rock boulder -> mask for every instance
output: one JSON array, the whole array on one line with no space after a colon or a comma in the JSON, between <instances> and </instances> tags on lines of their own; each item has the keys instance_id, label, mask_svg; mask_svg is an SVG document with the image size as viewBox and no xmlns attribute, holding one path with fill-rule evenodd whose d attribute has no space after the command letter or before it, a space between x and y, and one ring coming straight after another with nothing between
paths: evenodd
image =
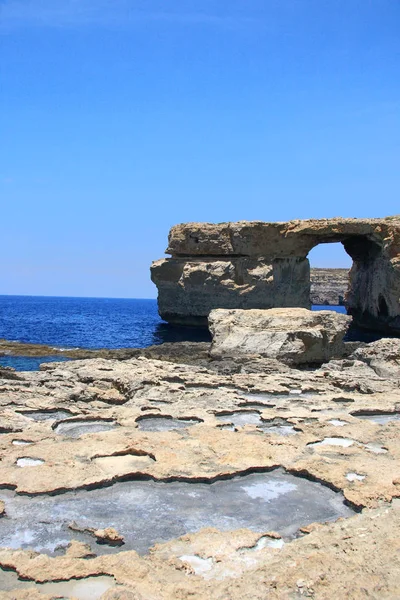
<instances>
[{"instance_id":1,"label":"rock boulder","mask_svg":"<svg viewBox=\"0 0 400 600\"><path fill-rule=\"evenodd\" d=\"M236 357L254 355L278 360L288 364L324 363L332 358L342 356L344 352L344 344L343 339L351 320L349 316L331 311L311 311L303 308L291 309L278 308L266 310L231 310L217 309L210 312L209 319L209 327L213 337L211 349L211 356L215 358Z\"/></svg>"},{"instance_id":2,"label":"rock boulder","mask_svg":"<svg viewBox=\"0 0 400 600\"><path fill-rule=\"evenodd\" d=\"M362 361L372 368L378 376L385 378L396 378L400 379L400 339L382 338L380 340L358 348L352 353L351 358Z\"/></svg>"}]
</instances>

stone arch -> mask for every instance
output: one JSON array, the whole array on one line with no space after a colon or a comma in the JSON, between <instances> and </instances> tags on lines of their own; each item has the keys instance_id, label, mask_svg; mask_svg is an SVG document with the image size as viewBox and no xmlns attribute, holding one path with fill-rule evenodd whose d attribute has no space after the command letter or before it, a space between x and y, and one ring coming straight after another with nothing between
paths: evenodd
<instances>
[{"instance_id":1,"label":"stone arch","mask_svg":"<svg viewBox=\"0 0 400 600\"><path fill-rule=\"evenodd\" d=\"M160 316L171 323L206 325L209 312L215 308L251 308L296 307L310 308L310 270L307 255L318 244L341 242L354 263L350 271L350 285L344 301L348 311L359 325L400 333L400 216L381 219L330 219L295 221L273 223L260 221L212 224L208 223L190 223L174 226L170 231L167 251L172 257L153 263L151 271L153 282L157 285Z\"/></svg>"}]
</instances>

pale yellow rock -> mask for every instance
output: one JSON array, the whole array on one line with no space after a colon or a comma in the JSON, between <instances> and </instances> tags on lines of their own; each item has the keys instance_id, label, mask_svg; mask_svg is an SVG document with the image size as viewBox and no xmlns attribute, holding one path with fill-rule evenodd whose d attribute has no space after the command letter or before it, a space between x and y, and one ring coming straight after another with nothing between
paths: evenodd
<instances>
[{"instance_id":1,"label":"pale yellow rock","mask_svg":"<svg viewBox=\"0 0 400 600\"><path fill-rule=\"evenodd\" d=\"M93 535L99 540L103 541L112 545L122 545L124 542L124 537L117 532L114 528L110 527L103 529L97 529L93 530Z\"/></svg>"},{"instance_id":2,"label":"pale yellow rock","mask_svg":"<svg viewBox=\"0 0 400 600\"><path fill-rule=\"evenodd\" d=\"M345 301L353 317L361 324L387 331L400 331L400 215L379 219L353 219L341 218L270 223L262 221L222 223L183 223L171 228L167 251L172 257L154 262L151 269L152 280L158 287L159 313L165 320L176 323L204 325L211 310L219 308L232 309L265 309L277 307L297 307L310 308L310 270L307 256L311 249L321 243L340 242L354 261L349 276L349 285Z\"/></svg>"},{"instance_id":3,"label":"pale yellow rock","mask_svg":"<svg viewBox=\"0 0 400 600\"><path fill-rule=\"evenodd\" d=\"M66 556L73 558L92 558L96 556L92 551L90 545L76 540L72 540L68 545L66 551Z\"/></svg>"},{"instance_id":4,"label":"pale yellow rock","mask_svg":"<svg viewBox=\"0 0 400 600\"><path fill-rule=\"evenodd\" d=\"M276 359L288 364L321 363L326 362L333 358L339 358L345 353L344 336L351 321L351 317L331 311L312 311L302 308L277 308L266 310L237 310L215 309L208 315L209 327L212 335L211 356L217 358L253 355Z\"/></svg>"},{"instance_id":5,"label":"pale yellow rock","mask_svg":"<svg viewBox=\"0 0 400 600\"><path fill-rule=\"evenodd\" d=\"M251 363L220 360L205 362L203 353L197 362L193 351L190 365L177 363L175 349L171 361L136 358L125 361L95 359L54 364L41 372L20 373L18 380L0 379L0 402L3 426L12 431L0 435L0 479L7 493L51 493L107 485L126 479L131 459L133 472L159 480L177 478L210 480L222 476L277 466L340 490L349 503L364 510L361 514L335 523L304 526L305 536L282 545L261 543L268 536L273 543L280 540L271 532L204 530L158 545L142 558L135 552L114 548L112 553L90 558L87 547L74 541L64 556L49 556L30 551L0 549L0 565L28 581L30 588L0 592L1 600L42 599L39 583L109 576L114 586L105 592L105 598L125 600L198 600L255 600L297 598L306 593L317 598L386 599L400 597L400 511L398 502L400 451L399 420L381 424L357 417L357 413L373 412L396 413L400 406L400 383L393 356L389 361L393 366L383 378L371 361L388 361L394 346L381 342L367 352L357 351L345 358L333 360L314 370L297 370L272 360L253 358ZM74 418L114 421L120 425L113 430L85 434L75 438L56 433L55 421L34 421L20 412L34 410L68 410ZM264 421L282 417L297 430L295 436L265 435L254 425L238 426L236 432L221 428L220 415L240 410L258 411ZM140 428L143 415L157 415L178 418L197 418L196 424L181 431L147 431ZM99 400L98 390L117 390L125 402L117 404ZM36 467L19 468L17 458L31 456L45 461ZM124 531L114 532L112 520L102 533L89 526L95 534L117 539ZM349 439L350 445L340 446L328 440ZM352 473L364 479L347 478Z\"/></svg>"}]
</instances>

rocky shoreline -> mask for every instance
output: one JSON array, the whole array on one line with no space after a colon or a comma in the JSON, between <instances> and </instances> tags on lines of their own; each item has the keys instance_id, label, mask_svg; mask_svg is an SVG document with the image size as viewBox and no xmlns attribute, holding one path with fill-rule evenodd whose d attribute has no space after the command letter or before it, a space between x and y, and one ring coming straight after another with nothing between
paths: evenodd
<instances>
[{"instance_id":1,"label":"rocky shoreline","mask_svg":"<svg viewBox=\"0 0 400 600\"><path fill-rule=\"evenodd\" d=\"M0 356L20 356L37 357L62 356L79 359L88 358L113 358L117 360L123 360L141 355L146 351L141 349L133 348L111 349L103 348L94 350L83 348L62 348L45 344L38 344L0 339ZM341 305L347 288L348 282L348 269L331 269L313 268L311 271L311 304L316 305Z\"/></svg>"},{"instance_id":2,"label":"rocky shoreline","mask_svg":"<svg viewBox=\"0 0 400 600\"><path fill-rule=\"evenodd\" d=\"M110 359L123 360L140 355L142 349L134 348L110 349L104 348L98 349L76 348L62 348L45 344L38 344L0 339L0 356L16 356L37 357L60 356L77 359L97 358L105 358Z\"/></svg>"},{"instance_id":3,"label":"rocky shoreline","mask_svg":"<svg viewBox=\"0 0 400 600\"><path fill-rule=\"evenodd\" d=\"M213 343L173 343L140 350L133 357L114 350L108 356L44 364L39 372L0 371L1 428L0 535L0 600L69 597L109 600L235 599L244 598L394 598L400 594L399 564L400 514L399 505L400 339L382 339L369 345L341 341L349 320L345 315L315 313L302 309L274 309L249 318L249 311L217 311L211 315Z\"/></svg>"}]
</instances>

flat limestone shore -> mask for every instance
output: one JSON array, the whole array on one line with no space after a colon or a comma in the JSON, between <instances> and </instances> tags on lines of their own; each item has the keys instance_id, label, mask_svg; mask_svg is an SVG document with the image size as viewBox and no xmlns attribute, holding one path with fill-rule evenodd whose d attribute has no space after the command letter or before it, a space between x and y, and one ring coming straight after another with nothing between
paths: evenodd
<instances>
[{"instance_id":1,"label":"flat limestone shore","mask_svg":"<svg viewBox=\"0 0 400 600\"><path fill-rule=\"evenodd\" d=\"M94 358L42 365L42 371L19 373L0 368L0 449L0 599L84 598L122 600L285 598L400 598L400 419L400 383L399 340L382 340L315 368L293 368L277 361L253 356L239 361L210 359L207 344L166 344L125 360ZM212 510L203 509L205 527L191 526L190 506L211 491L211 503L224 485L228 491L225 509L247 489L244 507L216 521ZM277 497L282 507L276 509L276 528L232 526L247 516L257 519L254 502L271 507ZM158 537L144 551L130 531L145 532L175 521L182 521L182 534ZM322 493L340 517L315 519L312 504ZM286 492L296 494L295 487L310 495L309 509L302 507L300 495L285 505ZM123 499L134 493L139 512ZM161 505L149 506L154 494L160 494ZM178 495L181 508L178 512L174 503ZM100 512L103 526L97 527Z\"/></svg>"}]
</instances>

